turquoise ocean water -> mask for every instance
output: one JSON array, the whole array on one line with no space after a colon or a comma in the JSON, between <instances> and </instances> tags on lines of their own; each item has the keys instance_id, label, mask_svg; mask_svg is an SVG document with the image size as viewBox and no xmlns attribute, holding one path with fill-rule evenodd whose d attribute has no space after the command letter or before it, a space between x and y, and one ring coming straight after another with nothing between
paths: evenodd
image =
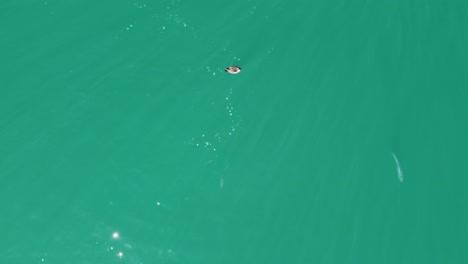
<instances>
[{"instance_id":1,"label":"turquoise ocean water","mask_svg":"<svg viewBox=\"0 0 468 264\"><path fill-rule=\"evenodd\" d=\"M462 1L340 1L306 0L175 1L4 0L0 5L0 58L0 264L46 263L202 263L206 264L289 263L468 263L468 166L468 91L468 4ZM242 67L241 74L229 75L222 70L231 64Z\"/></svg>"}]
</instances>

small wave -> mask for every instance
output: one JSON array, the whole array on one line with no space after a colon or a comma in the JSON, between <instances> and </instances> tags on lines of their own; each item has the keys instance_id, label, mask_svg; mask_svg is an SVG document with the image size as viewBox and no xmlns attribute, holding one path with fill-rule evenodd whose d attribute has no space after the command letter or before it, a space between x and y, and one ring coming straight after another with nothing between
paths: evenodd
<instances>
[{"instance_id":1,"label":"small wave","mask_svg":"<svg viewBox=\"0 0 468 264\"><path fill-rule=\"evenodd\" d=\"M393 152L392 154L393 156L396 164L397 170L397 175L400 182L403 182L404 176L400 166L400 164L395 154Z\"/></svg>"}]
</instances>

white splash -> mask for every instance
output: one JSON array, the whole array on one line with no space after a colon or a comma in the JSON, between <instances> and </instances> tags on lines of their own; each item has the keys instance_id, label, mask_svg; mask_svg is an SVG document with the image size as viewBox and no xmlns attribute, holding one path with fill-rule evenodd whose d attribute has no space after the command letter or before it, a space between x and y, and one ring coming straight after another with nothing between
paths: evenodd
<instances>
[{"instance_id":1,"label":"white splash","mask_svg":"<svg viewBox=\"0 0 468 264\"><path fill-rule=\"evenodd\" d=\"M403 182L403 173L401 169L400 164L395 154L393 153L391 154L393 155L397 168L397 172L398 178L400 182Z\"/></svg>"}]
</instances>

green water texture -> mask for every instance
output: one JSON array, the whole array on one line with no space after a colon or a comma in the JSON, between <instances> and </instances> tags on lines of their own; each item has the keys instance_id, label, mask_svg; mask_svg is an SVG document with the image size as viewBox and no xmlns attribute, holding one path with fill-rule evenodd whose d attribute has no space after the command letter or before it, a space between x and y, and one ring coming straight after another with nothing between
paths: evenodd
<instances>
[{"instance_id":1,"label":"green water texture","mask_svg":"<svg viewBox=\"0 0 468 264\"><path fill-rule=\"evenodd\" d=\"M468 4L462 1L403 0L385 1L301 0L177 1L4 0L0 5L0 179L0 263L102 263L202 263L206 264L315 263L468 263L468 152L468 64ZM231 65L241 66L242 72L233 76L222 70Z\"/></svg>"}]
</instances>

